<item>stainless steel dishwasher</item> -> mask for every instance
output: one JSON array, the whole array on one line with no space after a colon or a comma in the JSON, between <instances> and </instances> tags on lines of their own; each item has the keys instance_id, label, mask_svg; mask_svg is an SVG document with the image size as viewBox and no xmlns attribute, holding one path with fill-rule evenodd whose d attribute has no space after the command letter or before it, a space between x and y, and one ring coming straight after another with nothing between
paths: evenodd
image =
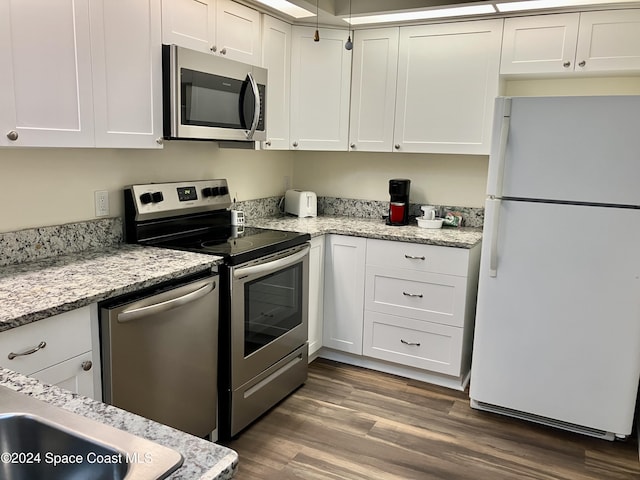
<instances>
[{"instance_id":1,"label":"stainless steel dishwasher","mask_svg":"<svg viewBox=\"0 0 640 480\"><path fill-rule=\"evenodd\" d=\"M103 390L105 402L197 436L205 437L216 429L217 397L218 321L219 310L218 275L208 272L205 278L191 279L185 283L174 283L133 298L127 296L100 306L100 327L103 369Z\"/></svg>"}]
</instances>

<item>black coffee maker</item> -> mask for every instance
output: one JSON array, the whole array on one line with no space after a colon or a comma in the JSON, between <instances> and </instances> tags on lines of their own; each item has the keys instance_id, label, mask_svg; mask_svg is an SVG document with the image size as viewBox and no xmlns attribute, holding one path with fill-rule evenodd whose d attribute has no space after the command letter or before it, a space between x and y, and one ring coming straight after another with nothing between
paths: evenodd
<instances>
[{"instance_id":1,"label":"black coffee maker","mask_svg":"<svg viewBox=\"0 0 640 480\"><path fill-rule=\"evenodd\" d=\"M409 203L410 185L411 181L408 179L390 179L389 184L390 203L389 210L389 215L386 223L389 225L407 225L409 218Z\"/></svg>"}]
</instances>

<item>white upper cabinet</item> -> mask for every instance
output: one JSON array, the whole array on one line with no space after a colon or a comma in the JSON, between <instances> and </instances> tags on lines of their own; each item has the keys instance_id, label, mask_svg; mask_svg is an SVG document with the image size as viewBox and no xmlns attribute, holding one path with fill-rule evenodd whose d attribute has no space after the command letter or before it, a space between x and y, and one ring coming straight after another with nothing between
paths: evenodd
<instances>
[{"instance_id":1,"label":"white upper cabinet","mask_svg":"<svg viewBox=\"0 0 640 480\"><path fill-rule=\"evenodd\" d=\"M291 92L290 142L293 149L316 150L346 151L348 147L349 113L350 80L351 76L351 51L344 49L349 31L321 28L320 33L320 42L313 42L315 28L294 26L292 30Z\"/></svg>"},{"instance_id":2,"label":"white upper cabinet","mask_svg":"<svg viewBox=\"0 0 640 480\"><path fill-rule=\"evenodd\" d=\"M289 149L290 81L291 65L290 61L291 55L291 25L276 19L267 15L263 15L262 38L263 49L262 58L262 66L268 69L268 83L266 104L267 112L266 117L267 139L263 144L265 149L274 149L285 150Z\"/></svg>"},{"instance_id":3,"label":"white upper cabinet","mask_svg":"<svg viewBox=\"0 0 640 480\"><path fill-rule=\"evenodd\" d=\"M510 18L505 20L502 56L500 74L546 74L584 72L594 72L611 73L640 70L640 10L612 10L576 13L544 15Z\"/></svg>"},{"instance_id":4,"label":"white upper cabinet","mask_svg":"<svg viewBox=\"0 0 640 480\"><path fill-rule=\"evenodd\" d=\"M261 62L260 12L229 0L162 0L162 41L166 44L174 44L200 51L212 53L242 62L259 66Z\"/></svg>"},{"instance_id":5,"label":"white upper cabinet","mask_svg":"<svg viewBox=\"0 0 640 480\"><path fill-rule=\"evenodd\" d=\"M503 45L500 74L519 74L549 72L547 73L573 71L577 41L579 18L579 13L544 15L532 17L505 18L503 41Z\"/></svg>"},{"instance_id":6,"label":"white upper cabinet","mask_svg":"<svg viewBox=\"0 0 640 480\"><path fill-rule=\"evenodd\" d=\"M0 0L0 106L0 145L57 147L55 146L94 146L91 65L91 50L89 24L89 0L81 0L61 2L44 1Z\"/></svg>"},{"instance_id":7,"label":"white upper cabinet","mask_svg":"<svg viewBox=\"0 0 640 480\"><path fill-rule=\"evenodd\" d=\"M407 152L474 154L489 154L494 100L498 94L500 55L503 23L501 19L406 27L400 27L397 95L396 102L394 150Z\"/></svg>"},{"instance_id":8,"label":"white upper cabinet","mask_svg":"<svg viewBox=\"0 0 640 480\"><path fill-rule=\"evenodd\" d=\"M640 10L613 10L609 11L585 12L580 14L580 24L576 54L576 70L587 72L613 72L636 71L640 70Z\"/></svg>"},{"instance_id":9,"label":"white upper cabinet","mask_svg":"<svg viewBox=\"0 0 640 480\"><path fill-rule=\"evenodd\" d=\"M97 147L161 148L162 139L162 73L160 0L141 0L134 2L127 0L91 0L91 24L93 85L95 120L95 139Z\"/></svg>"},{"instance_id":10,"label":"white upper cabinet","mask_svg":"<svg viewBox=\"0 0 640 480\"><path fill-rule=\"evenodd\" d=\"M362 30L354 32L350 128L350 150L367 151L390 152L393 147L394 119L395 111L399 32L398 27Z\"/></svg>"}]
</instances>

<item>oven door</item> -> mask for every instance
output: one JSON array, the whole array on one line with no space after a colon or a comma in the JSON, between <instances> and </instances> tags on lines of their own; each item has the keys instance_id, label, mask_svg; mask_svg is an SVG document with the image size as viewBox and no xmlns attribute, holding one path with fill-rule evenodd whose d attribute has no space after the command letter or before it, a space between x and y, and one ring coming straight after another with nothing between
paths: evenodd
<instances>
[{"instance_id":1,"label":"oven door","mask_svg":"<svg viewBox=\"0 0 640 480\"><path fill-rule=\"evenodd\" d=\"M308 332L309 245L305 244L277 254L231 268L231 390L238 388L307 342Z\"/></svg>"}]
</instances>

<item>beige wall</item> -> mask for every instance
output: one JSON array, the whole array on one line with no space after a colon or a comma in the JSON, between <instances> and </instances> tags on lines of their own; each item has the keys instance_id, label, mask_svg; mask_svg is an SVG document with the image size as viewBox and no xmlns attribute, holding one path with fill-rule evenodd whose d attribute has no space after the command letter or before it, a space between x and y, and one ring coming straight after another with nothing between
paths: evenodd
<instances>
[{"instance_id":1,"label":"beige wall","mask_svg":"<svg viewBox=\"0 0 640 480\"><path fill-rule=\"evenodd\" d=\"M280 195L284 192L284 176L293 177L292 153L218 149L217 144L206 142L166 142L163 150L70 149L34 148L0 150L0 232L94 219L94 190L109 190L110 216L122 216L122 188L129 184L193 179L228 178L232 196L242 200Z\"/></svg>"},{"instance_id":2,"label":"beige wall","mask_svg":"<svg viewBox=\"0 0 640 480\"><path fill-rule=\"evenodd\" d=\"M394 178L409 178L411 182L411 201L417 203L429 203L473 207L481 207L484 201L488 163L488 156L480 156L374 153L355 152L297 152L294 161L294 183L296 188L315 191L318 195L375 200L388 200L388 180Z\"/></svg>"}]
</instances>

